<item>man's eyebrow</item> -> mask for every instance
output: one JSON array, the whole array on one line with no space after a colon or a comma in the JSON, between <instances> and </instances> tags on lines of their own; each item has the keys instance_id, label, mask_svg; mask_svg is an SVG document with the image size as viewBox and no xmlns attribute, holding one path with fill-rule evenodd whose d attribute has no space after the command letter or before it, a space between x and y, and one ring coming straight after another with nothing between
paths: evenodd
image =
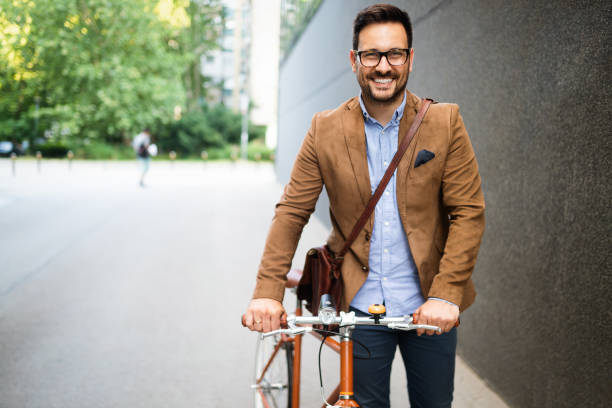
<instances>
[{"instance_id":1,"label":"man's eyebrow","mask_svg":"<svg viewBox=\"0 0 612 408\"><path fill-rule=\"evenodd\" d=\"M405 48L399 47L392 47L385 51L381 51L375 48L366 49L362 50L358 50L358 51L365 52L370 51L383 52L387 52L393 50L402 50Z\"/></svg>"}]
</instances>

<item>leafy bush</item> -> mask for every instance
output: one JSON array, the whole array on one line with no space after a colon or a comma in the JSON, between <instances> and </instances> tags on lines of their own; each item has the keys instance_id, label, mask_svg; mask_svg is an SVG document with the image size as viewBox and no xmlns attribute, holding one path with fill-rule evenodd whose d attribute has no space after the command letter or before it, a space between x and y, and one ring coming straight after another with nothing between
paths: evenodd
<instances>
[{"instance_id":1,"label":"leafy bush","mask_svg":"<svg viewBox=\"0 0 612 408\"><path fill-rule=\"evenodd\" d=\"M256 139L249 143L247 151L248 160L255 160L270 161L271 157L274 153L274 149L268 148L265 144L264 139Z\"/></svg>"},{"instance_id":2,"label":"leafy bush","mask_svg":"<svg viewBox=\"0 0 612 408\"><path fill-rule=\"evenodd\" d=\"M82 159L96 159L100 160L133 159L136 157L135 153L131 146L109 144L101 142L94 142L83 145L75 149L75 157Z\"/></svg>"},{"instance_id":3,"label":"leafy bush","mask_svg":"<svg viewBox=\"0 0 612 408\"><path fill-rule=\"evenodd\" d=\"M61 142L52 142L50 141L43 144L39 145L35 147L36 150L41 152L42 156L46 158L62 158L66 157L67 153L70 149L66 145Z\"/></svg>"},{"instance_id":4,"label":"leafy bush","mask_svg":"<svg viewBox=\"0 0 612 408\"><path fill-rule=\"evenodd\" d=\"M206 151L208 155L208 160L227 160L231 158L231 153L233 149L234 151L234 147L230 145L227 145L222 148L217 148L211 149Z\"/></svg>"},{"instance_id":5,"label":"leafy bush","mask_svg":"<svg viewBox=\"0 0 612 408\"><path fill-rule=\"evenodd\" d=\"M201 110L187 113L179 120L166 124L159 123L154 127L153 136L161 151L166 152L174 150L183 157L199 157L202 150L209 150L209 158L213 159L213 155L219 155L219 158L230 158L230 151L224 146L240 144L242 123L242 115L235 112L221 104L211 107L204 105ZM249 140L265 138L266 127L249 123Z\"/></svg>"},{"instance_id":6,"label":"leafy bush","mask_svg":"<svg viewBox=\"0 0 612 408\"><path fill-rule=\"evenodd\" d=\"M233 111L222 104L219 104L211 108L204 106L202 110L202 114L207 117L212 128L213 128L221 134L224 141L230 144L239 144L240 142L242 123L242 115Z\"/></svg>"}]
</instances>

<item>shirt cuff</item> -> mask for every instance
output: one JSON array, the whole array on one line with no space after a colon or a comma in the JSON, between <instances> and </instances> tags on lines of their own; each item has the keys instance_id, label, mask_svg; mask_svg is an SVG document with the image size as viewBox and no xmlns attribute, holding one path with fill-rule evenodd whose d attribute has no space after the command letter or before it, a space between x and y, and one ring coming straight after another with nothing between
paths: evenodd
<instances>
[{"instance_id":1,"label":"shirt cuff","mask_svg":"<svg viewBox=\"0 0 612 408\"><path fill-rule=\"evenodd\" d=\"M454 303L449 301L447 301L447 300L435 297L429 297L428 300L431 299L432 299L444 302L457 307L459 306Z\"/></svg>"}]
</instances>

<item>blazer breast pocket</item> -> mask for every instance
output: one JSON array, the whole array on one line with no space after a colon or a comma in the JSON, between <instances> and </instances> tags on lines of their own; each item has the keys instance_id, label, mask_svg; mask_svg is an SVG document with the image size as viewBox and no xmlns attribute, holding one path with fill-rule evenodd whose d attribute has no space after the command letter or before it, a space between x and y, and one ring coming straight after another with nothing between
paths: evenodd
<instances>
[{"instance_id":1,"label":"blazer breast pocket","mask_svg":"<svg viewBox=\"0 0 612 408\"><path fill-rule=\"evenodd\" d=\"M435 152L423 149L417 153L415 158L410 167L408 178L411 181L432 178L441 177L440 160L440 155Z\"/></svg>"}]
</instances>

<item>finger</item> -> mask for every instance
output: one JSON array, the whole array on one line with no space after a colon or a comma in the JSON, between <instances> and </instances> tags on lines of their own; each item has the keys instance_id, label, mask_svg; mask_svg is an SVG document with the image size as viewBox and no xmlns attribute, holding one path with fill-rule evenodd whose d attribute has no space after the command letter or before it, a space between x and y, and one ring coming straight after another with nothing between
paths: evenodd
<instances>
[{"instance_id":1,"label":"finger","mask_svg":"<svg viewBox=\"0 0 612 408\"><path fill-rule=\"evenodd\" d=\"M280 318L280 323L282 327L286 328L288 323L287 322L287 313L284 311L283 311Z\"/></svg>"},{"instance_id":2,"label":"finger","mask_svg":"<svg viewBox=\"0 0 612 408\"><path fill-rule=\"evenodd\" d=\"M432 319L431 319L427 317L422 317L420 323L420 324L431 325L435 325L435 324ZM432 330L424 330L425 334L429 336L430 336L434 334L434 331Z\"/></svg>"},{"instance_id":3,"label":"finger","mask_svg":"<svg viewBox=\"0 0 612 408\"><path fill-rule=\"evenodd\" d=\"M278 311L277 314L273 315L271 319L271 330L276 330L280 329L281 319L282 312Z\"/></svg>"},{"instance_id":4,"label":"finger","mask_svg":"<svg viewBox=\"0 0 612 408\"><path fill-rule=\"evenodd\" d=\"M254 329L253 330L260 332L262 331L263 323L262 325L263 321L261 314L254 314L253 317L253 325Z\"/></svg>"},{"instance_id":5,"label":"finger","mask_svg":"<svg viewBox=\"0 0 612 408\"><path fill-rule=\"evenodd\" d=\"M420 324L419 309L416 309L418 310L414 312L412 316L412 323L415 324ZM417 329L416 332L418 336L421 336L423 334L424 330L422 329Z\"/></svg>"},{"instance_id":6,"label":"finger","mask_svg":"<svg viewBox=\"0 0 612 408\"><path fill-rule=\"evenodd\" d=\"M439 335L445 332L446 323L443 321L439 319L437 320L435 320L433 324L432 322L431 324L440 328L440 330L433 330L431 331L431 335L435 335L433 334Z\"/></svg>"},{"instance_id":7,"label":"finger","mask_svg":"<svg viewBox=\"0 0 612 408\"><path fill-rule=\"evenodd\" d=\"M446 325L446 321L445 323L441 318L433 318L435 319L431 319L429 324L433 326L436 326L440 328L440 330L430 330L427 335L435 335L433 334L439 335L443 333L444 333L444 329Z\"/></svg>"},{"instance_id":8,"label":"finger","mask_svg":"<svg viewBox=\"0 0 612 408\"><path fill-rule=\"evenodd\" d=\"M243 314L241 317L241 323L243 327L246 327L246 314Z\"/></svg>"},{"instance_id":9,"label":"finger","mask_svg":"<svg viewBox=\"0 0 612 408\"><path fill-rule=\"evenodd\" d=\"M271 331L272 321L272 317L270 314L266 314L263 318L263 332L266 333L270 331Z\"/></svg>"},{"instance_id":10,"label":"finger","mask_svg":"<svg viewBox=\"0 0 612 408\"><path fill-rule=\"evenodd\" d=\"M254 330L253 324L254 324L252 312L247 312L245 315L245 317L244 322L247 328L249 328L250 331Z\"/></svg>"},{"instance_id":11,"label":"finger","mask_svg":"<svg viewBox=\"0 0 612 408\"><path fill-rule=\"evenodd\" d=\"M450 332L454 327L455 322L451 321L449 322L447 322L443 330L444 330L444 333Z\"/></svg>"}]
</instances>

